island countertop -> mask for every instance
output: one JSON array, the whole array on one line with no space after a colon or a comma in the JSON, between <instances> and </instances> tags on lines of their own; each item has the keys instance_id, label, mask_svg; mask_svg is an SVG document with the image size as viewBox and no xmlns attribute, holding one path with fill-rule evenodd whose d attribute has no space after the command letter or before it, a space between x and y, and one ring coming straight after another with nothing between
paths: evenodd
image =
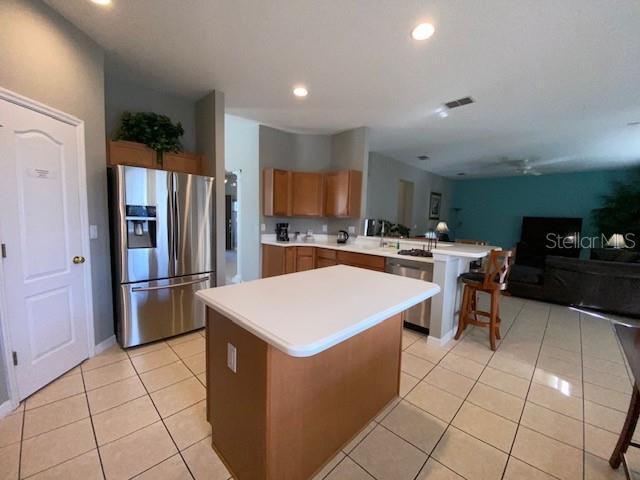
<instances>
[{"instance_id":1,"label":"island countertop","mask_svg":"<svg viewBox=\"0 0 640 480\"><path fill-rule=\"evenodd\" d=\"M439 293L440 287L434 283L343 265L329 267L284 275L243 283L198 291L196 295L208 306L229 318L235 323L286 354L296 357L312 356L332 347Z\"/></svg>"}]
</instances>

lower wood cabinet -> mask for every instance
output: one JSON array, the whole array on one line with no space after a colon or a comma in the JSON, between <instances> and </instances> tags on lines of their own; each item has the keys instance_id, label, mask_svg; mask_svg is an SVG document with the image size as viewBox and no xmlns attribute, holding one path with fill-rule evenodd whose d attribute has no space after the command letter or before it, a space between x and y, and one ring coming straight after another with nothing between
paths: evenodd
<instances>
[{"instance_id":1,"label":"lower wood cabinet","mask_svg":"<svg viewBox=\"0 0 640 480\"><path fill-rule=\"evenodd\" d=\"M344 251L337 251L336 259L338 264L343 264L357 267L370 269L380 271L385 271L385 257Z\"/></svg>"},{"instance_id":2,"label":"lower wood cabinet","mask_svg":"<svg viewBox=\"0 0 640 480\"><path fill-rule=\"evenodd\" d=\"M302 271L311 270L315 268L315 247L296 247L296 264L295 271L299 272Z\"/></svg>"},{"instance_id":3,"label":"lower wood cabinet","mask_svg":"<svg viewBox=\"0 0 640 480\"><path fill-rule=\"evenodd\" d=\"M380 256L312 247L289 247L269 245L262 245L262 278L325 267L341 264L385 272L385 257Z\"/></svg>"}]
</instances>

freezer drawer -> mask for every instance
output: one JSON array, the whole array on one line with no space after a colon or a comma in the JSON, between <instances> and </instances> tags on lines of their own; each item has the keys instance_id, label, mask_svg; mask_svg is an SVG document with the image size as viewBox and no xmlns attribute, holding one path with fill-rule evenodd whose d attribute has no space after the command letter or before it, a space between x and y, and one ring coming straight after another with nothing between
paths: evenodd
<instances>
[{"instance_id":1,"label":"freezer drawer","mask_svg":"<svg viewBox=\"0 0 640 480\"><path fill-rule=\"evenodd\" d=\"M195 292L201 289L215 287L215 273L208 273L146 282L142 282L120 285L117 302L118 313L117 318L116 333L118 341L122 347L129 347L154 341L190 331L204 326L205 320L205 308L203 303L196 300Z\"/></svg>"}]
</instances>

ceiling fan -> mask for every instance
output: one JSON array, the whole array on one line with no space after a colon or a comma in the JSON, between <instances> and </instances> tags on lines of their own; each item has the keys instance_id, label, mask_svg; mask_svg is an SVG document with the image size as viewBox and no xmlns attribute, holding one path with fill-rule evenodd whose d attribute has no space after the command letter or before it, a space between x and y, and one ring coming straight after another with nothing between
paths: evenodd
<instances>
[{"instance_id":1,"label":"ceiling fan","mask_svg":"<svg viewBox=\"0 0 640 480\"><path fill-rule=\"evenodd\" d=\"M520 159L516 159L502 158L497 164L504 165L509 165L519 174L527 176L539 176L543 174L535 168L530 162L529 158Z\"/></svg>"}]
</instances>

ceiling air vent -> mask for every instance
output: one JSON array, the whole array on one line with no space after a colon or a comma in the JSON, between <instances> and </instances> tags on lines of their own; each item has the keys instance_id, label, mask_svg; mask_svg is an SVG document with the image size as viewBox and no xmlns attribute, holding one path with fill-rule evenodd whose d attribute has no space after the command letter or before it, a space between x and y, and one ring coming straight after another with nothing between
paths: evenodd
<instances>
[{"instance_id":1,"label":"ceiling air vent","mask_svg":"<svg viewBox=\"0 0 640 480\"><path fill-rule=\"evenodd\" d=\"M474 103L474 100L470 97L468 96L452 101L444 103L447 108L451 109Z\"/></svg>"},{"instance_id":2,"label":"ceiling air vent","mask_svg":"<svg viewBox=\"0 0 640 480\"><path fill-rule=\"evenodd\" d=\"M419 155L417 158L422 161L430 160L429 159L430 157L426 155Z\"/></svg>"}]
</instances>

